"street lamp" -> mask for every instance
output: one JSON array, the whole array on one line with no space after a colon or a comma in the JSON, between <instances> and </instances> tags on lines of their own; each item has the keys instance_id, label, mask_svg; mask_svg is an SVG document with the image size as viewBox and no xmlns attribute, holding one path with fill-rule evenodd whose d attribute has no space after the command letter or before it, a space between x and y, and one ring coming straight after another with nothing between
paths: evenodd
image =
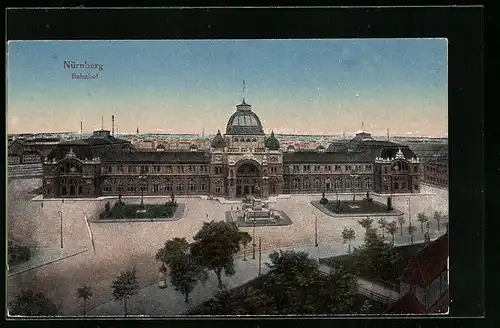
<instances>
[{"instance_id":1,"label":"street lamp","mask_svg":"<svg viewBox=\"0 0 500 328\"><path fill-rule=\"evenodd\" d=\"M144 190L142 183L140 187L141 191L141 207L145 206L144 205L143 201L144 191ZM137 178L141 181L144 181L146 178L146 176L142 175Z\"/></svg>"},{"instance_id":2,"label":"street lamp","mask_svg":"<svg viewBox=\"0 0 500 328\"><path fill-rule=\"evenodd\" d=\"M352 186L353 196L353 203L355 203L355 182L358 177L359 179L359 174L358 174L354 172L350 174Z\"/></svg>"},{"instance_id":3,"label":"street lamp","mask_svg":"<svg viewBox=\"0 0 500 328\"><path fill-rule=\"evenodd\" d=\"M315 247L318 247L318 220L316 214L315 217Z\"/></svg>"},{"instance_id":4,"label":"street lamp","mask_svg":"<svg viewBox=\"0 0 500 328\"><path fill-rule=\"evenodd\" d=\"M60 243L61 251L63 248L63 218L62 211L59 210L57 213L60 220Z\"/></svg>"},{"instance_id":5,"label":"street lamp","mask_svg":"<svg viewBox=\"0 0 500 328\"><path fill-rule=\"evenodd\" d=\"M410 198L407 198L408 212L409 226L411 226L411 211L410 213L411 207L411 203Z\"/></svg>"},{"instance_id":6,"label":"street lamp","mask_svg":"<svg viewBox=\"0 0 500 328\"><path fill-rule=\"evenodd\" d=\"M252 241L253 251L252 259L256 260L255 259L256 245L255 240L255 236L256 220L255 216L254 214L253 227L253 237Z\"/></svg>"}]
</instances>

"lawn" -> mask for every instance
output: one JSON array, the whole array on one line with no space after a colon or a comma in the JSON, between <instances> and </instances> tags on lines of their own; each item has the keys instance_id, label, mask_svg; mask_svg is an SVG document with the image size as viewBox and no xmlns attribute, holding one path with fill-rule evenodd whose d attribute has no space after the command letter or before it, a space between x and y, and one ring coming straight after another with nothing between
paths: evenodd
<instances>
[{"instance_id":1,"label":"lawn","mask_svg":"<svg viewBox=\"0 0 500 328\"><path fill-rule=\"evenodd\" d=\"M106 214L106 211L102 212L100 216L101 219L129 219L133 218L142 219L167 218L172 218L174 215L178 206L177 204L171 205L166 206L165 204L146 204L142 205L138 204L120 204L118 201ZM142 209L144 211L137 212Z\"/></svg>"},{"instance_id":2,"label":"lawn","mask_svg":"<svg viewBox=\"0 0 500 328\"><path fill-rule=\"evenodd\" d=\"M387 210L387 206L381 203L374 201L368 201L365 199L361 200L351 201L341 201L337 202L335 201L331 201L326 204L320 204L330 211L339 214L360 214L383 213L391 213L391 211Z\"/></svg>"}]
</instances>

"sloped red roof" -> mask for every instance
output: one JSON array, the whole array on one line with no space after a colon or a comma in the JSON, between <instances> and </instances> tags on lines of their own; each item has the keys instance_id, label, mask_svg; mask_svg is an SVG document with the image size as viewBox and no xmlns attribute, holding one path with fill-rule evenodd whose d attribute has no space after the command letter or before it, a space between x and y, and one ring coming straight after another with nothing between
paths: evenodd
<instances>
[{"instance_id":1,"label":"sloped red roof","mask_svg":"<svg viewBox=\"0 0 500 328\"><path fill-rule=\"evenodd\" d=\"M448 254L448 233L445 234L425 247L410 260L410 262L405 269L401 277L401 281L411 284L419 285L420 287L424 287L428 285L440 275L442 271L446 269Z\"/></svg>"},{"instance_id":2,"label":"sloped red roof","mask_svg":"<svg viewBox=\"0 0 500 328\"><path fill-rule=\"evenodd\" d=\"M394 303L392 305L385 313L390 314L422 314L426 313L424 305L418 300L414 294L410 291L401 298Z\"/></svg>"}]
</instances>

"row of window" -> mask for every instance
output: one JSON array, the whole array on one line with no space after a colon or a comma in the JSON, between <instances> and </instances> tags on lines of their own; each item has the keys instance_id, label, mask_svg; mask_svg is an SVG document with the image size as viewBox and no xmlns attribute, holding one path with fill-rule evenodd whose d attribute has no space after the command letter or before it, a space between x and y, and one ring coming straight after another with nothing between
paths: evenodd
<instances>
[{"instance_id":1,"label":"row of window","mask_svg":"<svg viewBox=\"0 0 500 328\"><path fill-rule=\"evenodd\" d=\"M133 193L139 191L145 192L160 193L166 193L174 191L178 192L182 192L186 190L191 191L201 191L205 192L208 188L208 184L205 182L200 183L199 188L194 181L188 181L187 185L181 182L177 183L166 183L164 184L154 183L150 185L146 184L137 184L133 183L112 185L113 184L103 184L102 190L105 192L114 192L118 193L125 192L131 192Z\"/></svg>"},{"instance_id":2,"label":"row of window","mask_svg":"<svg viewBox=\"0 0 500 328\"><path fill-rule=\"evenodd\" d=\"M248 138L238 138L236 137L232 140L235 142L255 142L258 140L255 138L252 139Z\"/></svg>"},{"instance_id":3,"label":"row of window","mask_svg":"<svg viewBox=\"0 0 500 328\"><path fill-rule=\"evenodd\" d=\"M438 177L429 176L431 177L426 177L426 180L432 182L436 184L444 185L448 185L448 180L446 179L436 178Z\"/></svg>"},{"instance_id":4,"label":"row of window","mask_svg":"<svg viewBox=\"0 0 500 328\"><path fill-rule=\"evenodd\" d=\"M310 190L312 185L313 190L320 190L324 187L326 191L332 190L349 189L353 186L351 178L344 179L338 178L334 179L334 183L332 184L330 179L323 180L319 179L315 179L312 181L309 179L303 179L301 182L301 179L296 178L292 180L292 186L293 190ZM364 179L354 179L354 189L361 189L364 184L364 189L371 190L372 188L372 179L368 177ZM285 180L284 187L286 191L288 188L288 182L289 181Z\"/></svg>"},{"instance_id":5,"label":"row of window","mask_svg":"<svg viewBox=\"0 0 500 328\"><path fill-rule=\"evenodd\" d=\"M141 174L154 173L165 173L169 174L176 173L181 174L185 173L196 174L208 174L209 169L209 165L202 165L198 166L194 165L142 165L138 166L130 165L119 165L115 166L103 166L103 173L108 174L116 173L120 174L131 173Z\"/></svg>"},{"instance_id":6,"label":"row of window","mask_svg":"<svg viewBox=\"0 0 500 328\"><path fill-rule=\"evenodd\" d=\"M426 166L426 171L428 172L432 172L436 173L445 174L447 173L447 170L443 168L439 168L432 166Z\"/></svg>"},{"instance_id":7,"label":"row of window","mask_svg":"<svg viewBox=\"0 0 500 328\"><path fill-rule=\"evenodd\" d=\"M311 165L307 164L305 165L293 165L293 173L308 172L306 173L313 172L323 172L342 171L348 171L355 170L359 172L366 171L372 171L372 165L323 165L325 166L319 165Z\"/></svg>"},{"instance_id":8,"label":"row of window","mask_svg":"<svg viewBox=\"0 0 500 328\"><path fill-rule=\"evenodd\" d=\"M23 155L23 163L39 163L41 162L41 158L40 155L36 154L26 154L28 155Z\"/></svg>"}]
</instances>

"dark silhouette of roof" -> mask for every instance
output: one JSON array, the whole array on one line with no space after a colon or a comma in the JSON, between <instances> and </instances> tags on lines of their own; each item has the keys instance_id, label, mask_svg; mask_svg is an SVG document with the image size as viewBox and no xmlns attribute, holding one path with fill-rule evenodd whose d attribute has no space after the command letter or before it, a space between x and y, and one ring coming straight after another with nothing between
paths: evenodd
<instances>
[{"instance_id":1,"label":"dark silhouette of roof","mask_svg":"<svg viewBox=\"0 0 500 328\"><path fill-rule=\"evenodd\" d=\"M283 156L283 160L284 164L305 163L372 163L372 158L365 153L327 153L329 152L321 153L317 152L315 149L311 151L299 151L284 153Z\"/></svg>"},{"instance_id":2,"label":"dark silhouette of roof","mask_svg":"<svg viewBox=\"0 0 500 328\"><path fill-rule=\"evenodd\" d=\"M437 278L447 267L447 260L449 255L448 248L448 233L445 233L443 236L430 243L414 256L405 269L400 279L405 282L423 287L427 286Z\"/></svg>"},{"instance_id":3,"label":"dark silhouette of roof","mask_svg":"<svg viewBox=\"0 0 500 328\"><path fill-rule=\"evenodd\" d=\"M411 291L409 291L402 297L394 303L391 306L385 313L388 314L425 314L426 312L425 306L421 303Z\"/></svg>"},{"instance_id":4,"label":"dark silhouette of roof","mask_svg":"<svg viewBox=\"0 0 500 328\"><path fill-rule=\"evenodd\" d=\"M211 147L214 148L223 148L225 147L225 143L220 131L219 129L216 135L213 139L211 143Z\"/></svg>"},{"instance_id":5,"label":"dark silhouette of roof","mask_svg":"<svg viewBox=\"0 0 500 328\"><path fill-rule=\"evenodd\" d=\"M63 158L72 150L76 157L80 159L90 159L98 157L101 158L104 154L114 155L120 152L125 148L132 151L135 149L129 141L113 137L108 130L99 130L94 132L92 136L86 139L78 139L59 143L47 156L47 160L51 161L54 159L59 160Z\"/></svg>"},{"instance_id":6,"label":"dark silhouette of roof","mask_svg":"<svg viewBox=\"0 0 500 328\"><path fill-rule=\"evenodd\" d=\"M266 139L265 143L265 147L271 150L278 150L280 149L280 145L279 142L275 136L273 131L272 131L270 136Z\"/></svg>"}]
</instances>

